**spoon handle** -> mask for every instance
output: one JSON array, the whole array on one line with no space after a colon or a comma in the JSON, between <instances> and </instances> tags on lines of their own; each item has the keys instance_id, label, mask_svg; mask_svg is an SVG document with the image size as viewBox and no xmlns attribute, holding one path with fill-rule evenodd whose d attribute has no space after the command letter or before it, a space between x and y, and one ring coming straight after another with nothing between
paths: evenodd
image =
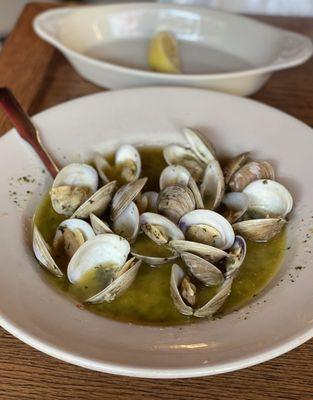
<instances>
[{"instance_id":1,"label":"spoon handle","mask_svg":"<svg viewBox=\"0 0 313 400\"><path fill-rule=\"evenodd\" d=\"M10 120L21 137L29 143L37 153L40 158L52 176L52 178L56 176L59 170L55 163L49 154L45 149L41 141L40 137L39 132L32 122L30 118L27 114L23 109L11 91L7 88L2 87L0 90L0 105L7 115Z\"/></svg>"}]
</instances>

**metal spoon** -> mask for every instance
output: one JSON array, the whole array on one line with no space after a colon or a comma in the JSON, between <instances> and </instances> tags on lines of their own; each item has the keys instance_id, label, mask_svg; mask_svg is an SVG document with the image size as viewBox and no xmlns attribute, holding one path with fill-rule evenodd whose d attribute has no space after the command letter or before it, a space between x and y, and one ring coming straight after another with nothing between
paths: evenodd
<instances>
[{"instance_id":1,"label":"metal spoon","mask_svg":"<svg viewBox=\"0 0 313 400\"><path fill-rule=\"evenodd\" d=\"M44 164L52 176L55 177L59 171L57 166L49 154L45 149L41 141L40 137L39 132L32 122L30 118L27 113L23 110L21 106L13 94L8 88L0 88L0 105L5 112L17 131L23 139L29 143L37 153Z\"/></svg>"}]
</instances>

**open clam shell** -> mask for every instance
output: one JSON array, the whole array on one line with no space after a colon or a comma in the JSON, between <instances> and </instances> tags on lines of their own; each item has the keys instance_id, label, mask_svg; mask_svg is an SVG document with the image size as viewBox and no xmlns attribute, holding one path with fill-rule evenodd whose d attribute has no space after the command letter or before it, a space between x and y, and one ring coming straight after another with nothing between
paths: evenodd
<instances>
[{"instance_id":1,"label":"open clam shell","mask_svg":"<svg viewBox=\"0 0 313 400\"><path fill-rule=\"evenodd\" d=\"M90 215L90 219L91 225L95 234L97 235L109 233L113 233L113 232L107 224L102 220L98 217L92 213Z\"/></svg>"},{"instance_id":2,"label":"open clam shell","mask_svg":"<svg viewBox=\"0 0 313 400\"><path fill-rule=\"evenodd\" d=\"M53 207L56 212L70 217L76 209L91 195L97 190L98 184L98 175L96 170L88 164L76 163L72 163L61 169L55 178L50 192L51 202Z\"/></svg>"},{"instance_id":3,"label":"open clam shell","mask_svg":"<svg viewBox=\"0 0 313 400\"><path fill-rule=\"evenodd\" d=\"M249 156L249 152L245 152L240 154L239 155L232 158L231 158L225 166L223 170L225 182L227 186L234 173L238 171L247 161Z\"/></svg>"},{"instance_id":4,"label":"open clam shell","mask_svg":"<svg viewBox=\"0 0 313 400\"><path fill-rule=\"evenodd\" d=\"M233 278L231 277L227 277L224 282L215 296L203 306L194 311L194 316L201 318L207 317L212 317L224 304L231 292L232 282L233 284Z\"/></svg>"},{"instance_id":5,"label":"open clam shell","mask_svg":"<svg viewBox=\"0 0 313 400\"><path fill-rule=\"evenodd\" d=\"M126 182L131 182L138 179L140 175L141 171L141 160L140 155L138 151L133 145L125 144L118 148L115 154L115 164L122 178Z\"/></svg>"},{"instance_id":6,"label":"open clam shell","mask_svg":"<svg viewBox=\"0 0 313 400\"><path fill-rule=\"evenodd\" d=\"M227 208L227 209L223 214L224 217L232 224L236 222L244 215L248 208L249 200L248 202L248 197L245 193L239 192L230 192L226 194L225 194L222 200L222 202Z\"/></svg>"},{"instance_id":7,"label":"open clam shell","mask_svg":"<svg viewBox=\"0 0 313 400\"><path fill-rule=\"evenodd\" d=\"M172 240L169 242L169 246L179 253L187 252L195 254L209 261L213 262L217 262L226 257L228 257L228 253L216 247L211 246L201 243L191 241L183 240Z\"/></svg>"},{"instance_id":8,"label":"open clam shell","mask_svg":"<svg viewBox=\"0 0 313 400\"><path fill-rule=\"evenodd\" d=\"M139 212L137 207L135 203L131 202L127 208L113 221L113 229L115 233L127 239L130 243L134 242L137 236L139 229Z\"/></svg>"},{"instance_id":9,"label":"open clam shell","mask_svg":"<svg viewBox=\"0 0 313 400\"><path fill-rule=\"evenodd\" d=\"M195 200L193 194L189 188L187 187L176 185L166 187L159 193L158 200L158 211L167 217L172 221L177 224L181 217L187 213L195 209Z\"/></svg>"},{"instance_id":10,"label":"open clam shell","mask_svg":"<svg viewBox=\"0 0 313 400\"><path fill-rule=\"evenodd\" d=\"M184 234L188 234L191 228L193 229L193 239L200 238L197 241L201 242L203 237L210 234L213 229L218 233L213 239L214 246L219 248L223 250L227 249L231 247L234 241L234 232L232 227L229 223L224 217L217 213L213 211L207 210L194 210L184 215L179 222L179 227Z\"/></svg>"},{"instance_id":11,"label":"open clam shell","mask_svg":"<svg viewBox=\"0 0 313 400\"><path fill-rule=\"evenodd\" d=\"M226 267L225 277L235 277L235 276L238 272L240 267L245 259L247 246L245 241L243 237L237 235L236 234L235 239L233 246L229 249L229 256L225 261L225 269Z\"/></svg>"},{"instance_id":12,"label":"open clam shell","mask_svg":"<svg viewBox=\"0 0 313 400\"><path fill-rule=\"evenodd\" d=\"M130 246L127 240L126 240L120 236L113 234L102 234L86 241L76 252L71 259L68 265L67 272L68 278L71 283L75 283L81 280L85 273L90 270L96 268L104 268L111 269L116 273L125 263L130 250Z\"/></svg>"},{"instance_id":13,"label":"open clam shell","mask_svg":"<svg viewBox=\"0 0 313 400\"><path fill-rule=\"evenodd\" d=\"M157 212L158 193L154 191L149 191L141 194L139 193L136 199L136 203L140 214L144 213L145 212L153 212L153 213Z\"/></svg>"},{"instance_id":14,"label":"open clam shell","mask_svg":"<svg viewBox=\"0 0 313 400\"><path fill-rule=\"evenodd\" d=\"M186 147L179 145L174 144L170 144L164 148L163 153L164 158L168 165L178 165L183 167L188 170L191 175L197 182L201 180L205 166L205 165L197 156L193 151Z\"/></svg>"},{"instance_id":15,"label":"open clam shell","mask_svg":"<svg viewBox=\"0 0 313 400\"><path fill-rule=\"evenodd\" d=\"M149 265L153 266L157 266L165 264L174 260L178 258L179 257L178 253L173 253L173 255L166 257L149 256L143 255L135 251L131 251L131 254L137 259L142 261Z\"/></svg>"},{"instance_id":16,"label":"open clam shell","mask_svg":"<svg viewBox=\"0 0 313 400\"><path fill-rule=\"evenodd\" d=\"M110 284L101 291L86 300L87 303L96 304L104 302L112 302L114 299L122 294L131 286L135 279L141 264L141 262L133 258L127 261L119 272L120 272Z\"/></svg>"},{"instance_id":17,"label":"open clam shell","mask_svg":"<svg viewBox=\"0 0 313 400\"><path fill-rule=\"evenodd\" d=\"M257 162L253 161L246 164L233 174L229 182L229 186L232 191L241 192L247 185L256 180L267 179L275 180L275 173L273 167L267 162Z\"/></svg>"},{"instance_id":18,"label":"open clam shell","mask_svg":"<svg viewBox=\"0 0 313 400\"><path fill-rule=\"evenodd\" d=\"M68 256L72 257L73 255L82 244L89 239L95 236L95 234L92 228L86 221L79 219L68 219L60 223L56 231L53 242L53 247L57 249L62 245L64 246L64 250Z\"/></svg>"},{"instance_id":19,"label":"open clam shell","mask_svg":"<svg viewBox=\"0 0 313 400\"><path fill-rule=\"evenodd\" d=\"M59 268L50 253L50 250L48 245L45 241L35 224L33 227L33 250L36 258L43 267L44 267L56 277L63 277L63 272Z\"/></svg>"},{"instance_id":20,"label":"open clam shell","mask_svg":"<svg viewBox=\"0 0 313 400\"><path fill-rule=\"evenodd\" d=\"M171 272L170 289L172 299L175 306L181 314L189 316L193 316L193 308L186 304L181 295L179 288L180 287L185 275L183 270L176 264L173 264Z\"/></svg>"},{"instance_id":21,"label":"open clam shell","mask_svg":"<svg viewBox=\"0 0 313 400\"><path fill-rule=\"evenodd\" d=\"M118 218L129 205L138 195L146 183L148 178L142 178L137 180L136 180L120 187L113 197L111 209L111 218L113 221Z\"/></svg>"},{"instance_id":22,"label":"open clam shell","mask_svg":"<svg viewBox=\"0 0 313 400\"><path fill-rule=\"evenodd\" d=\"M200 187L200 192L202 196L203 202L206 209L214 210L220 205L224 192L225 188L224 179L223 173L219 163L217 160L213 160L208 163L204 173L203 181Z\"/></svg>"},{"instance_id":23,"label":"open clam shell","mask_svg":"<svg viewBox=\"0 0 313 400\"><path fill-rule=\"evenodd\" d=\"M149 238L158 244L164 244L168 243L172 239L184 239L184 234L172 221L165 217L161 215L153 213L144 213L140 215L140 227Z\"/></svg>"},{"instance_id":24,"label":"open clam shell","mask_svg":"<svg viewBox=\"0 0 313 400\"><path fill-rule=\"evenodd\" d=\"M93 161L99 175L101 179L103 184L107 184L110 181L107 175L109 171L110 173L112 169L112 168L110 164L108 162L101 154L97 153L96 153L93 158Z\"/></svg>"},{"instance_id":25,"label":"open clam shell","mask_svg":"<svg viewBox=\"0 0 313 400\"><path fill-rule=\"evenodd\" d=\"M206 286L214 286L223 284L224 278L222 272L215 266L211 263L196 255L186 252L181 253L181 257L187 266L190 273Z\"/></svg>"},{"instance_id":26,"label":"open clam shell","mask_svg":"<svg viewBox=\"0 0 313 400\"><path fill-rule=\"evenodd\" d=\"M89 217L91 213L95 214L97 216L101 215L105 211L109 204L112 198L115 191L116 185L116 181L111 181L97 191L82 204L73 214L71 218L80 218L84 219Z\"/></svg>"},{"instance_id":27,"label":"open clam shell","mask_svg":"<svg viewBox=\"0 0 313 400\"><path fill-rule=\"evenodd\" d=\"M203 138L199 131L189 128L185 128L184 131L185 136L191 148L200 160L206 164L215 159L216 158L216 154L213 146L209 141L207 138Z\"/></svg>"},{"instance_id":28,"label":"open clam shell","mask_svg":"<svg viewBox=\"0 0 313 400\"><path fill-rule=\"evenodd\" d=\"M270 240L274 237L280 232L287 222L285 219L279 218L265 218L263 219L255 219L238 222L233 225L235 232L242 236L246 239L257 242L266 242Z\"/></svg>"},{"instance_id":29,"label":"open clam shell","mask_svg":"<svg viewBox=\"0 0 313 400\"><path fill-rule=\"evenodd\" d=\"M269 217L279 217L283 218L292 211L293 203L293 198L287 189L281 184L272 180L263 180L265 179L255 181L246 186L243 192L248 198L248 210L249 214L256 218Z\"/></svg>"}]
</instances>

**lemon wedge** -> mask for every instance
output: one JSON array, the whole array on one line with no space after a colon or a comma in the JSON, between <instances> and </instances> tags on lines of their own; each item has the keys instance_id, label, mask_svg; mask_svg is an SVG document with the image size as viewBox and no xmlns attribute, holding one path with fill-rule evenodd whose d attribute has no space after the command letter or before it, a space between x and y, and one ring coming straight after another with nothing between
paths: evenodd
<instances>
[{"instance_id":1,"label":"lemon wedge","mask_svg":"<svg viewBox=\"0 0 313 400\"><path fill-rule=\"evenodd\" d=\"M151 69L159 72L170 73L180 73L180 62L178 50L178 44L176 39L172 33L168 32L159 32L150 41L148 61Z\"/></svg>"}]
</instances>

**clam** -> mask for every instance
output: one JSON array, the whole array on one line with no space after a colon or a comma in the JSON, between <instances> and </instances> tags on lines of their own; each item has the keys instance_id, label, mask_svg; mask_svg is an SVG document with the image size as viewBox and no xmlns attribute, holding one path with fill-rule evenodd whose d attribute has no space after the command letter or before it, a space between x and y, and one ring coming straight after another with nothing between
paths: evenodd
<instances>
[{"instance_id":1,"label":"clam","mask_svg":"<svg viewBox=\"0 0 313 400\"><path fill-rule=\"evenodd\" d=\"M195 200L191 190L187 187L176 185L166 187L159 193L158 200L158 211L167 217L175 223L178 223L181 217L187 213L195 209Z\"/></svg>"},{"instance_id":2,"label":"clam","mask_svg":"<svg viewBox=\"0 0 313 400\"><path fill-rule=\"evenodd\" d=\"M223 284L219 287L218 291L206 304L199 308L195 308L193 307L196 302L196 287L191 283L189 279L186 279L184 272L176 263L172 266L170 286L171 296L175 306L181 314L189 316L193 315L200 318L207 317L207 318L211 317L222 307L230 293L233 279L231 278L226 278Z\"/></svg>"},{"instance_id":3,"label":"clam","mask_svg":"<svg viewBox=\"0 0 313 400\"><path fill-rule=\"evenodd\" d=\"M95 236L95 234L92 228L86 221L79 219L68 219L60 223L56 231L53 242L53 246L57 249L61 246L63 246L65 253L70 257L74 256L73 255L82 244L89 239Z\"/></svg>"},{"instance_id":4,"label":"clam","mask_svg":"<svg viewBox=\"0 0 313 400\"><path fill-rule=\"evenodd\" d=\"M171 144L164 147L163 154L164 158L168 165L178 165L183 167L188 170L191 175L196 181L200 181L202 177L205 165L196 155L193 151L186 147L179 145L175 144Z\"/></svg>"},{"instance_id":5,"label":"clam","mask_svg":"<svg viewBox=\"0 0 313 400\"><path fill-rule=\"evenodd\" d=\"M235 223L233 226L234 231L245 238L252 241L261 242L266 242L270 240L278 234L287 222L285 219L279 218L264 218L262 219L255 219L247 220Z\"/></svg>"},{"instance_id":6,"label":"clam","mask_svg":"<svg viewBox=\"0 0 313 400\"><path fill-rule=\"evenodd\" d=\"M133 145L125 144L118 148L115 154L115 164L122 178L126 182L131 182L138 179L140 175L141 171L141 160L140 155L138 151Z\"/></svg>"},{"instance_id":7,"label":"clam","mask_svg":"<svg viewBox=\"0 0 313 400\"><path fill-rule=\"evenodd\" d=\"M248 197L245 193L239 192L230 192L226 194L225 194L222 200L222 202L227 208L227 209L223 214L224 217L232 224L236 222L244 215L248 208Z\"/></svg>"},{"instance_id":8,"label":"clam","mask_svg":"<svg viewBox=\"0 0 313 400\"><path fill-rule=\"evenodd\" d=\"M107 176L108 172L111 173L112 168L108 162L103 156L98 153L96 153L93 158L93 162L101 179L104 185L110 181L108 177Z\"/></svg>"},{"instance_id":9,"label":"clam","mask_svg":"<svg viewBox=\"0 0 313 400\"><path fill-rule=\"evenodd\" d=\"M113 221L119 217L123 212L138 195L144 186L147 181L147 178L143 178L136 180L129 183L120 187L113 197L111 209L111 217Z\"/></svg>"},{"instance_id":10,"label":"clam","mask_svg":"<svg viewBox=\"0 0 313 400\"><path fill-rule=\"evenodd\" d=\"M225 275L226 279L228 277L234 277L237 273L245 258L246 254L246 243L242 236L235 236L235 240L233 245L232 246L229 250L229 255L224 264L226 269Z\"/></svg>"},{"instance_id":11,"label":"clam","mask_svg":"<svg viewBox=\"0 0 313 400\"><path fill-rule=\"evenodd\" d=\"M121 269L125 263L130 250L130 246L127 240L117 235L110 233L98 235L88 240L78 249L69 262L67 270L67 275L70 282L74 284L80 281L87 272L96 268L101 268L108 272L108 275L113 275Z\"/></svg>"},{"instance_id":12,"label":"clam","mask_svg":"<svg viewBox=\"0 0 313 400\"><path fill-rule=\"evenodd\" d=\"M138 272L141 263L140 259L139 261L133 258L126 262L122 268L117 272L113 278L112 282L101 291L86 300L86 302L94 304L105 302L111 302L117 297L124 293L131 285L134 281Z\"/></svg>"},{"instance_id":13,"label":"clam","mask_svg":"<svg viewBox=\"0 0 313 400\"><path fill-rule=\"evenodd\" d=\"M98 217L92 213L90 215L90 222L94 232L97 235L109 233L113 233L113 232L107 224L102 220Z\"/></svg>"},{"instance_id":14,"label":"clam","mask_svg":"<svg viewBox=\"0 0 313 400\"><path fill-rule=\"evenodd\" d=\"M200 193L199 189L194 179L188 169L180 165L170 165L163 170L160 176L159 185L160 183L160 189L162 190L169 186L173 186L176 185L188 187L191 191L194 197L196 205L196 208L204 208L202 197Z\"/></svg>"},{"instance_id":15,"label":"clam","mask_svg":"<svg viewBox=\"0 0 313 400\"><path fill-rule=\"evenodd\" d=\"M184 215L179 222L179 227L185 235L187 240L195 241L215 246L223 250L230 248L234 241L234 232L232 227L224 217L214 211L206 210L194 210Z\"/></svg>"},{"instance_id":16,"label":"clam","mask_svg":"<svg viewBox=\"0 0 313 400\"><path fill-rule=\"evenodd\" d=\"M269 217L279 217L283 218L292 211L293 204L293 200L291 195L287 189L281 184L272 180L263 180L265 179L255 181L246 186L243 192L248 198L248 210L249 214L256 218Z\"/></svg>"},{"instance_id":17,"label":"clam","mask_svg":"<svg viewBox=\"0 0 313 400\"><path fill-rule=\"evenodd\" d=\"M254 162L254 161L246 164L233 174L229 182L229 186L232 191L240 192L250 183L256 180L263 179L271 179L271 180L275 179L275 173L273 167L267 162Z\"/></svg>"},{"instance_id":18,"label":"clam","mask_svg":"<svg viewBox=\"0 0 313 400\"><path fill-rule=\"evenodd\" d=\"M213 146L208 140L208 139L203 138L199 132L194 129L186 128L185 127L184 132L185 136L192 150L202 162L206 164L215 159L216 158L215 151Z\"/></svg>"},{"instance_id":19,"label":"clam","mask_svg":"<svg viewBox=\"0 0 313 400\"><path fill-rule=\"evenodd\" d=\"M177 253L173 253L173 254L167 257L163 257L151 256L144 255L132 250L131 253L135 258L144 262L152 267L162 265L172 261L178 258L178 254Z\"/></svg>"},{"instance_id":20,"label":"clam","mask_svg":"<svg viewBox=\"0 0 313 400\"><path fill-rule=\"evenodd\" d=\"M135 203L131 202L128 206L113 222L113 229L115 233L127 239L130 243L134 242L137 236L139 228L139 212L137 207Z\"/></svg>"},{"instance_id":21,"label":"clam","mask_svg":"<svg viewBox=\"0 0 313 400\"><path fill-rule=\"evenodd\" d=\"M216 247L211 246L201 243L185 240L171 240L168 244L170 247L179 253L187 252L198 255L206 260L213 262L217 262L226 257L228 257L228 253Z\"/></svg>"},{"instance_id":22,"label":"clam","mask_svg":"<svg viewBox=\"0 0 313 400\"><path fill-rule=\"evenodd\" d=\"M222 272L218 268L208 261L196 255L184 251L181 255L182 260L184 261L187 266L190 273L206 286L212 286L221 285L224 280Z\"/></svg>"},{"instance_id":23,"label":"clam","mask_svg":"<svg viewBox=\"0 0 313 400\"><path fill-rule=\"evenodd\" d=\"M235 157L230 159L229 161L225 166L223 170L225 182L226 186L227 185L235 172L239 170L246 162L249 156L249 152L244 152L246 153L242 153Z\"/></svg>"},{"instance_id":24,"label":"clam","mask_svg":"<svg viewBox=\"0 0 313 400\"><path fill-rule=\"evenodd\" d=\"M55 262L51 254L50 249L48 245L45 241L38 229L36 225L34 225L33 230L33 250L36 258L41 265L57 277L62 277L63 275L62 271L59 268Z\"/></svg>"},{"instance_id":25,"label":"clam","mask_svg":"<svg viewBox=\"0 0 313 400\"><path fill-rule=\"evenodd\" d=\"M95 214L97 216L101 215L106 209L111 201L116 188L116 181L112 181L101 187L99 190L98 190L82 204L80 206L77 210L73 213L72 218L80 218L84 219L89 217L91 213Z\"/></svg>"},{"instance_id":26,"label":"clam","mask_svg":"<svg viewBox=\"0 0 313 400\"><path fill-rule=\"evenodd\" d=\"M144 233L152 240L159 245L168 243L172 239L184 239L184 234L172 221L165 217L161 215L147 212L140 215L140 226Z\"/></svg>"},{"instance_id":27,"label":"clam","mask_svg":"<svg viewBox=\"0 0 313 400\"><path fill-rule=\"evenodd\" d=\"M55 178L50 193L52 206L56 212L70 217L76 209L82 204L97 190L98 184L98 175L96 170L92 167L90 165L78 163L72 163L61 169Z\"/></svg>"},{"instance_id":28,"label":"clam","mask_svg":"<svg viewBox=\"0 0 313 400\"><path fill-rule=\"evenodd\" d=\"M136 203L140 214L146 212L157 212L158 193L154 191L149 191L141 194L139 193L136 199Z\"/></svg>"},{"instance_id":29,"label":"clam","mask_svg":"<svg viewBox=\"0 0 313 400\"><path fill-rule=\"evenodd\" d=\"M217 160L213 160L208 163L204 173L203 181L200 187L200 190L205 208L208 209L214 210L220 205L224 192L225 186L223 173L219 163Z\"/></svg>"}]
</instances>

